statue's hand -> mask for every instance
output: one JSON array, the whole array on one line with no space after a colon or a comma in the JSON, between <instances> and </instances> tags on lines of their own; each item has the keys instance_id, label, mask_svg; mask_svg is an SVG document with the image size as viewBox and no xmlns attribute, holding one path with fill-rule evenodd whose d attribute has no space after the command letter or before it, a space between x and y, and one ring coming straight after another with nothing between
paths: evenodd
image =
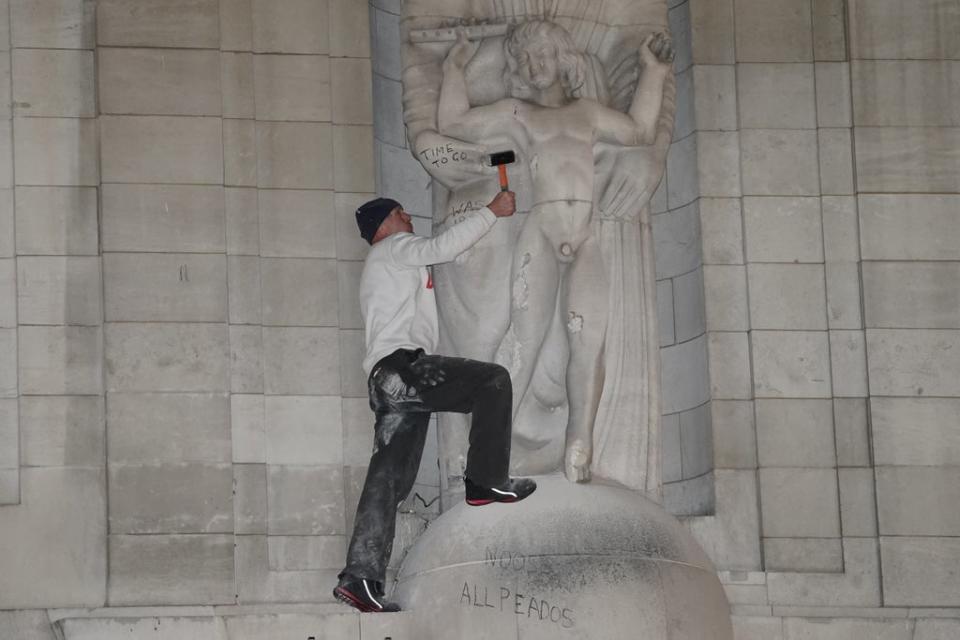
<instances>
[{"instance_id":1,"label":"statue's hand","mask_svg":"<svg viewBox=\"0 0 960 640\"><path fill-rule=\"evenodd\" d=\"M653 66L669 66L674 60L675 53L671 39L664 32L650 33L644 40L641 45L640 52L641 59L645 68L649 68Z\"/></svg>"},{"instance_id":2,"label":"statue's hand","mask_svg":"<svg viewBox=\"0 0 960 640\"><path fill-rule=\"evenodd\" d=\"M589 445L579 438L571 442L567 447L565 457L565 473L568 480L572 482L587 482L590 478L590 465L591 449Z\"/></svg>"},{"instance_id":3,"label":"statue's hand","mask_svg":"<svg viewBox=\"0 0 960 640\"><path fill-rule=\"evenodd\" d=\"M414 151L417 158L430 175L451 190L482 177L493 174L495 170L484 162L487 151L485 147L445 136L434 130L428 130L421 133L414 142Z\"/></svg>"},{"instance_id":4,"label":"statue's hand","mask_svg":"<svg viewBox=\"0 0 960 640\"><path fill-rule=\"evenodd\" d=\"M449 51L443 63L445 68L453 68L463 70L473 57L477 51L480 45L480 40L474 41L469 40L466 30L461 27L457 29L457 39L452 47Z\"/></svg>"},{"instance_id":5,"label":"statue's hand","mask_svg":"<svg viewBox=\"0 0 960 640\"><path fill-rule=\"evenodd\" d=\"M636 217L644 205L648 203L659 183L663 173L662 162L658 162L656 147L651 146L625 147L603 143L596 145L596 175L599 192L598 205L601 216L605 218L631 219Z\"/></svg>"}]
</instances>

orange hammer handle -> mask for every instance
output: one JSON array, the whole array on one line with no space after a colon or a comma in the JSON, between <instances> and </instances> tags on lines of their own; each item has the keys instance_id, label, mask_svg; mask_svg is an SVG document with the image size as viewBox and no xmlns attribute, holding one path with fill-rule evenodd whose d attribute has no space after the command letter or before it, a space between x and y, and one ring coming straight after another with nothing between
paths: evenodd
<instances>
[{"instance_id":1,"label":"orange hammer handle","mask_svg":"<svg viewBox=\"0 0 960 640\"><path fill-rule=\"evenodd\" d=\"M509 190L506 167L505 163L500 165L498 165L499 181L501 191L505 191Z\"/></svg>"}]
</instances>

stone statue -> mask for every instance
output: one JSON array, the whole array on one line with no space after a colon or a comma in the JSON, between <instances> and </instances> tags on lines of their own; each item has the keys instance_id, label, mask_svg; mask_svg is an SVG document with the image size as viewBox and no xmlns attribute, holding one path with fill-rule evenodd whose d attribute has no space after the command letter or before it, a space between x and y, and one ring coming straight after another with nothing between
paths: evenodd
<instances>
[{"instance_id":1,"label":"stone statue","mask_svg":"<svg viewBox=\"0 0 960 640\"><path fill-rule=\"evenodd\" d=\"M435 221L439 227L457 223L459 213L476 207L496 184L481 163L486 152L509 148L517 151L519 169L512 172L520 210L530 212L435 275L446 348L466 357L497 360L510 370L514 384L515 409L513 469L520 473L544 473L562 468L570 481L584 482L592 476L660 497L658 348L648 202L661 177L673 122L672 45L663 31L622 28L617 48L597 54L581 50L571 32L545 14L502 27L497 24L436 30L435 39L457 38L452 46L430 42L430 32L419 32L418 56L440 61L439 86L435 66L408 67L405 76L406 115L413 146L424 166L443 187L435 189ZM448 478L461 475L464 427L447 416L441 426L441 454ZM436 119L417 117L427 109L412 91L433 80Z\"/></svg>"}]
</instances>

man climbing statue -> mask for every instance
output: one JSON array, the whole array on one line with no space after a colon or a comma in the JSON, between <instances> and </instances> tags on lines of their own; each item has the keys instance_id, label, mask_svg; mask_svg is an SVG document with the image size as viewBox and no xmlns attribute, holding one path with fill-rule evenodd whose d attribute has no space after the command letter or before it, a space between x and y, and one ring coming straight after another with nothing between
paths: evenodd
<instances>
[{"instance_id":1,"label":"man climbing statue","mask_svg":"<svg viewBox=\"0 0 960 640\"><path fill-rule=\"evenodd\" d=\"M463 220L431 239L414 236L411 218L397 201L380 197L361 206L355 213L361 236L372 245L362 272L359 295L365 326L366 353L362 367L368 375L369 403L376 416L374 448L358 507L346 563L333 596L363 612L399 611L399 606L386 600L383 585L395 531L396 509L413 488L432 411L472 413L465 479L467 505L480 506L496 502L516 502L529 496L537 487L532 479L509 477L513 397L509 372L498 364L434 355L439 337L437 309L429 266L451 261L479 241L501 217L514 215L515 193L502 190L487 206L466 215Z\"/></svg>"}]
</instances>

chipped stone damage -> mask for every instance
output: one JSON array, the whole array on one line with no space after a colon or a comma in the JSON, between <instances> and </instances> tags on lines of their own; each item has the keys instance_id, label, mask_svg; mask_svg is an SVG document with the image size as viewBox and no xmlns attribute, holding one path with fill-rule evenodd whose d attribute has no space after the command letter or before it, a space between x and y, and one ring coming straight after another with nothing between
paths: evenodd
<instances>
[{"instance_id":1,"label":"chipped stone damage","mask_svg":"<svg viewBox=\"0 0 960 640\"><path fill-rule=\"evenodd\" d=\"M529 288L527 278L527 267L531 261L531 257L530 253L525 253L522 258L519 271L514 280L513 287L513 303L515 308L521 310L526 310L528 307Z\"/></svg>"},{"instance_id":2,"label":"chipped stone damage","mask_svg":"<svg viewBox=\"0 0 960 640\"><path fill-rule=\"evenodd\" d=\"M567 330L572 334L580 333L583 328L583 316L572 311L568 312Z\"/></svg>"}]
</instances>

